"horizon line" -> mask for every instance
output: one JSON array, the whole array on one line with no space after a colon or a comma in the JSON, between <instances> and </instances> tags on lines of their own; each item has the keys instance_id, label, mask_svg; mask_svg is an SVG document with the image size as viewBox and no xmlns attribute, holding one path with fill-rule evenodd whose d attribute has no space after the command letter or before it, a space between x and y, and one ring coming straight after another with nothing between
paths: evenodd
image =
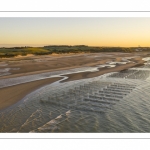
<instances>
[{"instance_id":1,"label":"horizon line","mask_svg":"<svg viewBox=\"0 0 150 150\"><path fill-rule=\"evenodd\" d=\"M104 46L92 45L78 44L73 45L65 44L37 44L39 45L35 44L0 44L0 48L3 48L7 47L5 48L9 47L7 48L18 47L37 47L52 46L80 46L95 47L140 47L138 48L145 47L150 47L150 46L139 46L141 45L135 46L108 46L104 45L106 46L102 45ZM2 46L3 45L5 46Z\"/></svg>"}]
</instances>

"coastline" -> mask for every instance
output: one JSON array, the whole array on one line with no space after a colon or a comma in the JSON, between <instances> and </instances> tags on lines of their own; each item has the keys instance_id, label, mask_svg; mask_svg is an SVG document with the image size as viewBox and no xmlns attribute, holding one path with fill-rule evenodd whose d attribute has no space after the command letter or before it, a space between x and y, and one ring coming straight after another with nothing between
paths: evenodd
<instances>
[{"instance_id":1,"label":"coastline","mask_svg":"<svg viewBox=\"0 0 150 150\"><path fill-rule=\"evenodd\" d=\"M103 57L103 55L99 57L99 60L95 60L95 55L97 59L98 58L95 53L90 56L86 57L84 55L69 57L63 57L59 60L58 58L53 64L53 61L49 61L40 63L29 63L29 64L25 62L18 64L9 64L5 67L13 67L17 65L23 68L22 70L14 70L11 75L5 76L1 76L0 79L4 79L9 78L24 76L34 74L42 73L50 71L63 70L80 67L89 66L95 66L99 64L105 64L108 60L113 61L121 61L122 58L127 57L127 53L122 56L120 56L120 52L117 56L114 56L118 53L115 53L115 55L111 56L112 53L108 53L107 52L108 56ZM61 77L55 77L53 78L41 79L41 80L29 82L0 89L0 96L1 94L0 101L0 110L2 110L18 102L19 101L28 94L36 90L37 89L42 87L48 84L50 84L63 78ZM76 73L64 75L65 76L69 78L61 82L64 82L88 78L90 78L102 75L106 73L112 72L116 72L133 67L138 65L142 65L145 61L142 60L141 57L136 56L136 57L137 58L133 59L135 63L129 63L122 65L116 65L116 67L111 68L103 67L105 68L100 68L99 71L93 72L88 72ZM45 69L45 65L46 65L48 69L46 71ZM40 59L44 59L46 57L40 57ZM56 65L58 63L62 64L60 66ZM128 57L132 57L131 53ZM24 72L27 71L26 73Z\"/></svg>"},{"instance_id":2,"label":"coastline","mask_svg":"<svg viewBox=\"0 0 150 150\"><path fill-rule=\"evenodd\" d=\"M39 88L40 88L48 84L50 84L63 78L59 77L54 77L56 78L52 78L40 80L27 83L25 83L13 86L0 89L0 110L2 110L18 102L19 101L28 94Z\"/></svg>"}]
</instances>

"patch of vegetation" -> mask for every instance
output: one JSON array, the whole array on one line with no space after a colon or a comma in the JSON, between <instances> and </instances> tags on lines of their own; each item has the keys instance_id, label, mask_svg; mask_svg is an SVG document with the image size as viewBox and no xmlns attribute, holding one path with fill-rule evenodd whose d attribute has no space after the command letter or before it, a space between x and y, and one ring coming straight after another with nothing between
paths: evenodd
<instances>
[{"instance_id":1,"label":"patch of vegetation","mask_svg":"<svg viewBox=\"0 0 150 150\"><path fill-rule=\"evenodd\" d=\"M122 47L95 47L83 45L77 45L73 46L65 45L49 45L51 46L37 47L18 47L4 48L6 47L0 48L0 58L5 57L13 57L19 55L20 55L24 56L28 54L39 55L44 55L56 53L56 54L73 53L91 53L108 52L121 52L128 53L140 51L150 51L150 48L148 47L129 47L130 48Z\"/></svg>"},{"instance_id":2,"label":"patch of vegetation","mask_svg":"<svg viewBox=\"0 0 150 150\"><path fill-rule=\"evenodd\" d=\"M24 56L28 54L41 55L43 55L50 54L48 50L42 48L34 47L15 47L13 48L0 48L0 55L1 59L3 57L12 57L20 55Z\"/></svg>"}]
</instances>

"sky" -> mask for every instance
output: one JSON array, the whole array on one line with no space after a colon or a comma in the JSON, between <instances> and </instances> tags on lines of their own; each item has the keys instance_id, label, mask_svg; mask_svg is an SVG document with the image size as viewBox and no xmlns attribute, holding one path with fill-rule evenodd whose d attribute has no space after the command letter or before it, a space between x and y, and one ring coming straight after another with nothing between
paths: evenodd
<instances>
[{"instance_id":1,"label":"sky","mask_svg":"<svg viewBox=\"0 0 150 150\"><path fill-rule=\"evenodd\" d=\"M61 17L61 18L56 17L30 18L18 18L20 17L15 18L11 17L12 18L8 18L2 17L4 18L0 18L0 47L7 46L32 46L55 45L78 45L101 46L110 46L131 47L133 46L150 47L150 18L143 17L139 18L140 17L134 18L121 18L117 17L113 18L103 17L95 18L97 17L87 18L71 18L67 17L65 18Z\"/></svg>"}]
</instances>

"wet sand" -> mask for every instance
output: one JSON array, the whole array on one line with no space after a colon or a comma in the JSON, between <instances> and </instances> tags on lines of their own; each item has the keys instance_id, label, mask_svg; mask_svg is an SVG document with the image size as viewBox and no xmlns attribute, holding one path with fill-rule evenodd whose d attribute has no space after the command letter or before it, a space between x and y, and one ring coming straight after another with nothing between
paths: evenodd
<instances>
[{"instance_id":1,"label":"wet sand","mask_svg":"<svg viewBox=\"0 0 150 150\"><path fill-rule=\"evenodd\" d=\"M94 66L102 64L104 64L108 61L121 61L121 58L134 56L136 54L116 53L103 53L99 54L87 54L67 55L45 56L35 56L27 58L13 58L0 60L8 64L7 66L1 66L0 68L20 68L19 70L15 70L9 71L13 74L5 76L1 76L0 79L7 78L17 77L22 76L33 74L36 74L50 71L63 70L74 68L89 66ZM35 81L14 86L0 89L0 110L8 107L14 104L19 101L25 96L31 92L47 84L49 84L62 78L51 78L49 79L44 79L37 81ZM143 64L144 62L141 58L141 57L131 59L136 63L130 63L122 65L117 65L116 67L112 68L100 68L99 71L95 72L88 72L78 73L67 75L69 78L62 82L66 82L68 81L81 79L94 77L107 73L111 72L115 72L130 68L135 66ZM40 62L36 61L38 60L42 61Z\"/></svg>"},{"instance_id":2,"label":"wet sand","mask_svg":"<svg viewBox=\"0 0 150 150\"><path fill-rule=\"evenodd\" d=\"M98 53L100 54L94 53L96 54L81 54L67 55L41 56L37 56L26 58L19 58L1 59L0 61L5 61L5 63L9 65L1 67L0 66L1 70L3 68L19 68L19 70L10 70L11 75L4 76L0 76L0 79L5 78L15 77L20 76L34 74L51 71L63 70L68 69L82 67L88 66L88 67L97 65L102 64L103 64L108 61L115 60L113 61L117 61L121 60L123 54L125 56L131 56L129 54L107 53Z\"/></svg>"},{"instance_id":3,"label":"wet sand","mask_svg":"<svg viewBox=\"0 0 150 150\"><path fill-rule=\"evenodd\" d=\"M13 86L0 89L0 110L1 110L10 106L14 104L19 101L28 94L37 89L43 86L54 82L61 79L61 78L57 77L59 78L52 78L40 80L22 84Z\"/></svg>"},{"instance_id":4,"label":"wet sand","mask_svg":"<svg viewBox=\"0 0 150 150\"><path fill-rule=\"evenodd\" d=\"M98 76L105 74L105 73L116 72L127 69L133 67L142 65L144 62L145 61L139 61L139 63L134 64L130 64L120 65L113 68L100 68L99 71L95 72L86 72L73 74L67 75L65 75L69 78L68 79L63 81L61 82L65 82L69 81L82 79L95 77Z\"/></svg>"}]
</instances>

